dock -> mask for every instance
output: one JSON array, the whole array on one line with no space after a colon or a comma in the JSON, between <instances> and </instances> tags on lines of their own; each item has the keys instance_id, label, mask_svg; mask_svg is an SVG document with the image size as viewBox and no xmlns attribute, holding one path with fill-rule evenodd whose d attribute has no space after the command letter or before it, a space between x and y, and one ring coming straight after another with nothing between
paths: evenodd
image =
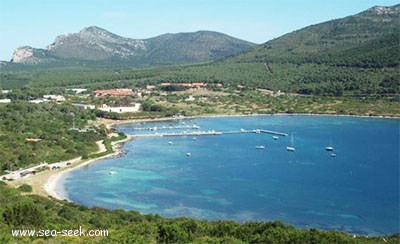
<instances>
[{"instance_id":1,"label":"dock","mask_svg":"<svg viewBox=\"0 0 400 244\"><path fill-rule=\"evenodd\" d=\"M266 133L274 135L283 136L289 136L287 135L289 134L280 132L268 130L258 130L262 133Z\"/></svg>"},{"instance_id":2,"label":"dock","mask_svg":"<svg viewBox=\"0 0 400 244\"><path fill-rule=\"evenodd\" d=\"M150 127L133 127L132 130L137 131L143 131L145 130L150 131L165 130L182 129L200 129L200 126L196 125L181 125L177 126L162 126L156 127L158 126Z\"/></svg>"},{"instance_id":3,"label":"dock","mask_svg":"<svg viewBox=\"0 0 400 244\"><path fill-rule=\"evenodd\" d=\"M147 137L166 137L187 136L197 136L216 135L237 134L250 133L254 133L258 134L260 133L264 133L281 136L288 136L288 134L286 133L268 130L262 129L247 130L241 129L242 130L234 131L227 131L223 132L211 130L212 131L193 131L189 132L185 131L184 132L164 133L140 134L137 134L131 135L136 138Z\"/></svg>"}]
</instances>

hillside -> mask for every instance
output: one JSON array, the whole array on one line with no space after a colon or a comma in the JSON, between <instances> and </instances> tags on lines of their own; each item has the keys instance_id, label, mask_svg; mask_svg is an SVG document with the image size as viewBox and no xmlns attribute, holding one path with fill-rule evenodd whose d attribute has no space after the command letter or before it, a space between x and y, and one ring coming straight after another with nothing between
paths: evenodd
<instances>
[{"instance_id":1,"label":"hillside","mask_svg":"<svg viewBox=\"0 0 400 244\"><path fill-rule=\"evenodd\" d=\"M192 33L167 34L148 39L134 39L122 37L100 28L92 26L85 28L78 33L58 36L52 44L48 45L46 49L37 49L30 47L20 47L15 50L13 56L12 63L33 64L65 64L91 62L127 63L137 66L166 65L188 63L194 63L211 61L246 50L255 45L220 33L208 31L200 31Z\"/></svg>"},{"instance_id":2,"label":"hillside","mask_svg":"<svg viewBox=\"0 0 400 244\"><path fill-rule=\"evenodd\" d=\"M338 62L345 66L345 60L352 61L347 65L354 66L368 66L360 64L362 59L353 64L353 61L359 57L350 57L351 55L341 55L349 52L364 56L369 56L373 57L376 53L368 53L371 51L375 51L387 48L393 48L398 47L398 34L400 30L399 19L400 5L392 7L375 7L356 15L319 24L310 26L300 30L295 31L259 46L242 55L235 56L232 61L245 62L262 62L269 61L280 62L289 61L295 63L300 61L309 62L328 62L333 64ZM390 59L383 64L376 62L370 65L388 66L395 65L393 58L398 50L390 49L395 52L384 52Z\"/></svg>"},{"instance_id":3,"label":"hillside","mask_svg":"<svg viewBox=\"0 0 400 244\"><path fill-rule=\"evenodd\" d=\"M355 15L307 27L287 34L258 46L248 51L226 59L222 65L252 64L256 67L264 66L264 74L260 74L264 80L264 86L274 89L280 89L304 93L332 93L337 95L347 91L355 91L366 93L380 92L385 93L399 93L399 79L397 73L399 65L399 38L400 28L399 21L400 4L392 7L374 7Z\"/></svg>"}]
</instances>

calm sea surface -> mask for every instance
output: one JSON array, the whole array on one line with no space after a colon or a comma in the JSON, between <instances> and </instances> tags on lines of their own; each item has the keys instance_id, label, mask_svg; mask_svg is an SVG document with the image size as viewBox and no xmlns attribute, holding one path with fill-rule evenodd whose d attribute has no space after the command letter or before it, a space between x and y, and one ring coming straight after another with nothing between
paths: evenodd
<instances>
[{"instance_id":1,"label":"calm sea surface","mask_svg":"<svg viewBox=\"0 0 400 244\"><path fill-rule=\"evenodd\" d=\"M268 133L247 133L201 136L140 138L126 143L123 148L126 153L122 156L99 161L73 171L65 175L59 186L69 200L88 206L98 206L111 209L119 208L147 213L156 213L166 217L187 216L210 220L227 219L242 222L256 220L279 220L297 227L341 230L356 234L375 235L399 232L399 136L400 120L390 119L312 116L276 116L204 118L119 126L119 130L128 134L143 133L161 133L185 131L206 131L213 130L221 132L260 129L279 131L290 135L275 139ZM200 129L187 128L161 131L162 126L191 127L196 124ZM159 127L156 131L137 131L133 127ZM288 152L285 148L291 144L291 135L296 152ZM334 155L324 149L331 143L334 148ZM256 149L262 145L266 149Z\"/></svg>"}]
</instances>

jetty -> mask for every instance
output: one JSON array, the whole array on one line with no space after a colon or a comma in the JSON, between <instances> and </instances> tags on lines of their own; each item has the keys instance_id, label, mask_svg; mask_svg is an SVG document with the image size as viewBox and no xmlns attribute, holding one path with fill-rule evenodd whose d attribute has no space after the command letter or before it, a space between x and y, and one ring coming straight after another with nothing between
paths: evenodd
<instances>
[{"instance_id":1,"label":"jetty","mask_svg":"<svg viewBox=\"0 0 400 244\"><path fill-rule=\"evenodd\" d=\"M143 131L145 130L150 131L165 130L182 129L200 129L200 126L196 125L181 125L177 126L162 126L156 127L158 126L152 127L132 127L132 130L137 131Z\"/></svg>"},{"instance_id":2,"label":"jetty","mask_svg":"<svg viewBox=\"0 0 400 244\"><path fill-rule=\"evenodd\" d=\"M289 136L287 135L289 134L280 132L268 130L258 130L262 133L266 133L274 135L285 136Z\"/></svg>"},{"instance_id":3,"label":"jetty","mask_svg":"<svg viewBox=\"0 0 400 244\"><path fill-rule=\"evenodd\" d=\"M281 136L288 136L288 134L286 133L281 132L262 129L247 130L241 129L242 130L232 131L226 131L224 132L212 130L208 131L189 131L191 132L186 131L180 132L166 133L162 133L140 134L133 134L132 136L137 138L144 137L166 137L187 136L197 136L218 135L235 134L250 133L254 133L258 134L260 133L264 133Z\"/></svg>"}]
</instances>

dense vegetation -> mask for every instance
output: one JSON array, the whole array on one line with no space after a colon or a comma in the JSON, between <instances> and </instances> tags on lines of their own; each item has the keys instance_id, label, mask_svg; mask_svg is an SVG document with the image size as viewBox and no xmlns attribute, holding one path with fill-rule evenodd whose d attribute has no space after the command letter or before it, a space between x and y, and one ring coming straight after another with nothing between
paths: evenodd
<instances>
[{"instance_id":1,"label":"dense vegetation","mask_svg":"<svg viewBox=\"0 0 400 244\"><path fill-rule=\"evenodd\" d=\"M336 243L340 244L347 243L398 243L400 236L396 235L367 238L363 237L354 237L348 234L332 231L323 231L315 229L299 230L278 221L270 222L250 222L241 224L231 221L222 221L211 222L187 218L163 218L157 215L141 215L135 211L107 210L100 208L88 208L70 203L46 199L36 196L21 196L18 190L0 184L0 243L7 243L104 243L272 243L282 244L287 243ZM59 230L78 230L80 225L83 230L108 230L108 237L65 237L59 235L55 237L12 237L9 229Z\"/></svg>"},{"instance_id":2,"label":"dense vegetation","mask_svg":"<svg viewBox=\"0 0 400 244\"><path fill-rule=\"evenodd\" d=\"M6 170L14 170L31 165L36 165L42 162L52 163L69 159L81 156L87 157L90 153L98 150L95 142L105 138L105 131L98 128L84 132L77 129L87 127L87 121L96 119L94 113L79 109L70 105L66 104L47 103L37 104L28 103L23 101L18 101L13 103L0 106L0 168L0 173Z\"/></svg>"},{"instance_id":3,"label":"dense vegetation","mask_svg":"<svg viewBox=\"0 0 400 244\"><path fill-rule=\"evenodd\" d=\"M398 74L400 53L399 44L399 35L400 27L398 23L399 16L399 5L387 9L383 14L381 7L373 8L356 15L311 26L285 35L241 54L227 59L223 63L229 64L233 63L258 64L264 64L264 85L274 89L279 89L307 94L328 94L332 95L353 94L376 94L389 93L394 94L399 93L400 82Z\"/></svg>"}]
</instances>

